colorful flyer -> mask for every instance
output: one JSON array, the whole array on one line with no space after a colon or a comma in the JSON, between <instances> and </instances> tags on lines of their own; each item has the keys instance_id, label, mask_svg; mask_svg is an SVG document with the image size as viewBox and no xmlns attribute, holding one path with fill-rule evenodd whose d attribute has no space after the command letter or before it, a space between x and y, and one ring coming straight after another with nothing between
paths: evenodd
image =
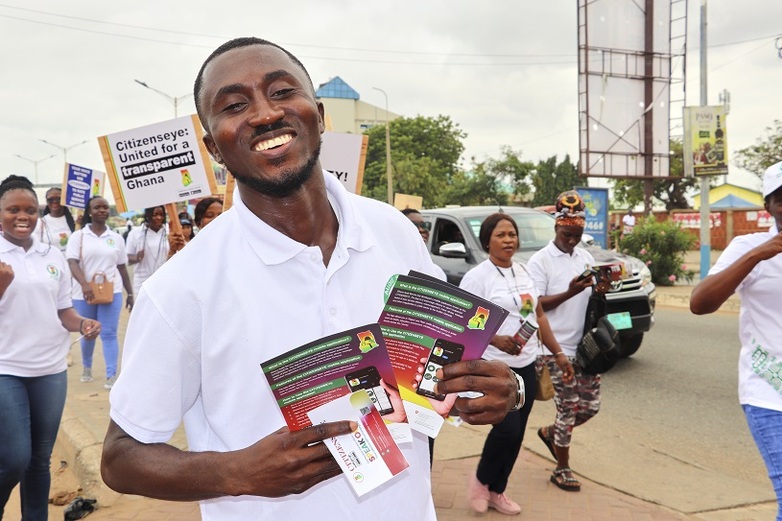
<instances>
[{"instance_id":1,"label":"colorful flyer","mask_svg":"<svg viewBox=\"0 0 782 521\"><path fill-rule=\"evenodd\" d=\"M450 284L412 271L410 275L399 275L391 278L386 289L386 304L379 320L410 427L431 437L436 436L457 397L438 394L436 387L438 370L446 365L463 360L471 360L480 358L494 335L509 313L499 306Z\"/></svg>"},{"instance_id":2,"label":"colorful flyer","mask_svg":"<svg viewBox=\"0 0 782 521\"><path fill-rule=\"evenodd\" d=\"M324 440L324 442L342 469L345 476L359 497L386 482L406 469L409 465L393 438L374 404L376 403L367 390L360 390L325 404L309 412L308 416L313 424L344 420L354 420L359 427L353 433Z\"/></svg>"},{"instance_id":3,"label":"colorful flyer","mask_svg":"<svg viewBox=\"0 0 782 521\"><path fill-rule=\"evenodd\" d=\"M395 436L400 429L398 441L411 439L408 426L404 424L405 414L383 336L378 324L369 324L323 338L292 350L261 364L262 369L289 428L295 431L312 425L307 413L338 398L359 390L365 390L382 417L389 423L402 423L393 427Z\"/></svg>"}]
</instances>

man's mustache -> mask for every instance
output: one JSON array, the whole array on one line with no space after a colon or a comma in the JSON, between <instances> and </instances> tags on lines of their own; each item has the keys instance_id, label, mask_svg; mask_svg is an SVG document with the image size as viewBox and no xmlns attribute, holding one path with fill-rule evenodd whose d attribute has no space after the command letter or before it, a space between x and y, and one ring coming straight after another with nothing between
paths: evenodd
<instances>
[{"instance_id":1,"label":"man's mustache","mask_svg":"<svg viewBox=\"0 0 782 521\"><path fill-rule=\"evenodd\" d=\"M256 127L254 133L255 137L259 137L266 133L286 128L292 129L292 126L283 121L278 121L268 125L260 125Z\"/></svg>"}]
</instances>

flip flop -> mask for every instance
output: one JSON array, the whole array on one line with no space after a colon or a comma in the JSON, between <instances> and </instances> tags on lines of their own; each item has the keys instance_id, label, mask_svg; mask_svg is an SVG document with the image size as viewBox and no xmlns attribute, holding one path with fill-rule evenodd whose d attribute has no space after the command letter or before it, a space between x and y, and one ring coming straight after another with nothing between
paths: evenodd
<instances>
[{"instance_id":1,"label":"flip flop","mask_svg":"<svg viewBox=\"0 0 782 521\"><path fill-rule=\"evenodd\" d=\"M581 484L576 478L566 476L568 473L572 474L572 470L569 468L563 468L559 469L555 469L550 477L550 481L556 485L560 489L571 492L576 492L581 490Z\"/></svg>"},{"instance_id":2,"label":"flip flop","mask_svg":"<svg viewBox=\"0 0 782 521\"><path fill-rule=\"evenodd\" d=\"M550 452L555 461L557 460L557 456L555 450L553 440L551 437L544 434L544 427L540 427L537 432L538 437L542 440Z\"/></svg>"}]
</instances>

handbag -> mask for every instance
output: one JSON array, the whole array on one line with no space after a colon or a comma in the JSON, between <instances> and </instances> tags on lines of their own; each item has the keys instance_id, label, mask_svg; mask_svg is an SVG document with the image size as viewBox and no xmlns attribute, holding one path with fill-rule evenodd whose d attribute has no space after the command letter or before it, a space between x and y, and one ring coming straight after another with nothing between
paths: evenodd
<instances>
[{"instance_id":1,"label":"handbag","mask_svg":"<svg viewBox=\"0 0 782 521\"><path fill-rule=\"evenodd\" d=\"M536 389L535 400L544 401L552 399L555 394L555 389L554 389L547 363L546 363L539 358L536 361ZM536 332L538 343L542 354L544 351L540 332L539 328Z\"/></svg>"},{"instance_id":2,"label":"handbag","mask_svg":"<svg viewBox=\"0 0 782 521\"><path fill-rule=\"evenodd\" d=\"M114 296L114 292L113 281L108 280L104 271L98 271L93 276L89 283L93 293L93 299L87 302L90 304L108 304L113 302ZM82 232L81 238L79 256L80 263L83 265L82 253L84 236Z\"/></svg>"},{"instance_id":3,"label":"handbag","mask_svg":"<svg viewBox=\"0 0 782 521\"><path fill-rule=\"evenodd\" d=\"M621 358L619 333L606 317L607 302L604 295L595 292L590 298L586 313L584 334L577 347L576 354L576 363L582 368L585 373L595 375L603 373L611 369L619 358Z\"/></svg>"},{"instance_id":4,"label":"handbag","mask_svg":"<svg viewBox=\"0 0 782 521\"><path fill-rule=\"evenodd\" d=\"M93 299L88 303L93 304L105 304L112 303L114 298L114 291L113 282L107 280L104 272L100 271L94 274L91 281L89 283L93 293Z\"/></svg>"},{"instance_id":5,"label":"handbag","mask_svg":"<svg viewBox=\"0 0 782 521\"><path fill-rule=\"evenodd\" d=\"M555 393L548 366L545 362L540 361L536 364L537 378L535 400L544 401L550 400L554 397Z\"/></svg>"}]
</instances>

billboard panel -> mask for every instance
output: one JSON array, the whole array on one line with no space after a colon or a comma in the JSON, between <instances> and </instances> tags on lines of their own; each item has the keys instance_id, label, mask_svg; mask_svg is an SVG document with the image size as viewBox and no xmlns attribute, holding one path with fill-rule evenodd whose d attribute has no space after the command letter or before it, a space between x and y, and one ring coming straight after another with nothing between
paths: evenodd
<instances>
[{"instance_id":1,"label":"billboard panel","mask_svg":"<svg viewBox=\"0 0 782 521\"><path fill-rule=\"evenodd\" d=\"M649 0L645 3L620 0L579 0L579 139L580 145L579 174L585 176L623 178L661 178L669 176L670 126L671 44L671 0ZM652 19L648 21L645 7L650 9Z\"/></svg>"}]
</instances>

